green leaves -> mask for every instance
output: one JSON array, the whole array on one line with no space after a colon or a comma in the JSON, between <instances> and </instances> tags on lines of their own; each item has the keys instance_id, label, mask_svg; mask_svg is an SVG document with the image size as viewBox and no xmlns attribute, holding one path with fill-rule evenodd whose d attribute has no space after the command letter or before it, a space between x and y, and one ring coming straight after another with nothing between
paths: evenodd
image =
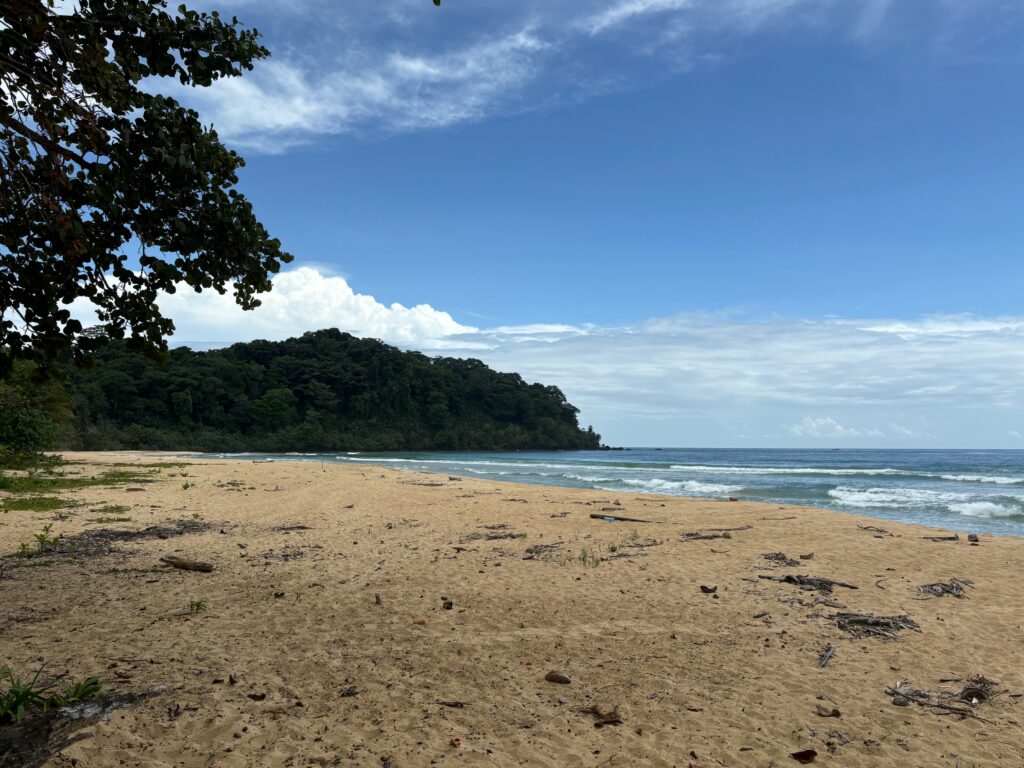
<instances>
[{"instance_id":1,"label":"green leaves","mask_svg":"<svg viewBox=\"0 0 1024 768\"><path fill-rule=\"evenodd\" d=\"M45 0L0 4L0 86L15 97L0 101L0 306L7 310L0 318L0 376L10 371L13 359L28 358L45 367L65 358L81 363L108 338L125 338L153 359L163 357L173 325L154 304L159 293L181 282L197 289L233 290L239 303L249 309L257 304L256 295L271 288L270 276L292 259L260 224L247 199L234 188L242 158L222 144L216 133L175 99L138 88L139 81L171 77L186 85L203 87L220 78L240 75L269 54L255 29L246 29L236 20L185 8L169 13L165 0L81 0L72 14L56 14ZM77 298L86 298L98 306L104 333L87 336L62 306ZM141 248L140 272L125 267L129 251Z\"/></svg>"}]
</instances>

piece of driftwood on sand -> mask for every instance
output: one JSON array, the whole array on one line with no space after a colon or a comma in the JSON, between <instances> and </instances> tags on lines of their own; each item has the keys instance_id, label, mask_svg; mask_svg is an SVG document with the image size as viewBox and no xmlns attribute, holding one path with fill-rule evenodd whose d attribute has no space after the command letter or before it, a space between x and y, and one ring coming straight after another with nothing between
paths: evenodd
<instances>
[{"instance_id":1,"label":"piece of driftwood on sand","mask_svg":"<svg viewBox=\"0 0 1024 768\"><path fill-rule=\"evenodd\" d=\"M213 564L172 556L160 557L161 562L171 567L183 570L208 573L214 570Z\"/></svg>"}]
</instances>

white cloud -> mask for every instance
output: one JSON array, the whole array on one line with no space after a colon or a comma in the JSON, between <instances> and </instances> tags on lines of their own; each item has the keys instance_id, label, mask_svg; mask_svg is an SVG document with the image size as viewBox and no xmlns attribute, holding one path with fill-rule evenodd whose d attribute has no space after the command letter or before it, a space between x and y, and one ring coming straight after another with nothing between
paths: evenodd
<instances>
[{"instance_id":1,"label":"white cloud","mask_svg":"<svg viewBox=\"0 0 1024 768\"><path fill-rule=\"evenodd\" d=\"M831 417L809 417L805 417L799 422L788 427L788 431L792 434L799 437L840 439L854 437L884 437L885 433L881 430L876 428L857 428L844 426Z\"/></svg>"},{"instance_id":2,"label":"white cloud","mask_svg":"<svg viewBox=\"0 0 1024 768\"><path fill-rule=\"evenodd\" d=\"M341 12L326 0L291 0L282 4L256 0L234 0L264 32L273 57L242 77L222 79L207 89L185 88L167 80L159 85L197 109L232 145L274 154L324 135L404 132L439 128L585 97L612 89L627 88L638 79L629 66L634 59L661 61L664 77L722 57L724 49L742 50L742 41L774 24L790 33L859 44L886 38L883 28L898 26L892 0L545 0L435 9L427 0L396 0L385 7L356 5ZM997 0L976 0L975 5L941 3L932 14L936 27L950 27L940 21L978 17ZM652 69L644 66L643 83L650 83Z\"/></svg>"},{"instance_id":3,"label":"white cloud","mask_svg":"<svg viewBox=\"0 0 1024 768\"><path fill-rule=\"evenodd\" d=\"M198 294L186 287L173 294L162 294L157 303L163 313L174 320L176 328L174 342L227 343L258 338L278 340L300 335L306 331L334 327L360 336L380 338L395 344L425 348L438 347L445 338L457 334L473 334L476 328L458 323L447 313L423 304L409 307L396 303L385 305L371 296L355 293L343 277L326 275L317 269L302 267L278 274L273 280L274 290L261 296L262 306L248 313L238 307L230 293L223 295L208 291ZM81 299L73 307L73 312L86 323L95 323L95 316Z\"/></svg>"},{"instance_id":4,"label":"white cloud","mask_svg":"<svg viewBox=\"0 0 1024 768\"><path fill-rule=\"evenodd\" d=\"M196 106L226 140L236 145L269 153L279 153L318 134L351 133L373 123L391 131L406 131L447 126L484 117L531 79L537 70L535 58L547 45L527 27L499 37L433 55L400 52L350 51L344 59L324 65L297 58L270 59L242 78L221 79L206 89L175 87L175 96Z\"/></svg>"},{"instance_id":5,"label":"white cloud","mask_svg":"<svg viewBox=\"0 0 1024 768\"><path fill-rule=\"evenodd\" d=\"M747 320L730 314L704 314L655 319L627 327L551 324L478 328L457 322L449 313L425 304L407 307L353 292L346 279L307 266L279 274L259 310L242 312L229 296L183 290L158 302L177 325L177 343L226 343L257 338L280 339L331 326L408 348L478 358L500 370L520 372L527 380L557 385L610 440L618 444L679 445L818 445L822 439L841 439L853 445L1020 445L1006 423L1024 408L1024 318L959 316L928 317L915 320Z\"/></svg>"},{"instance_id":6,"label":"white cloud","mask_svg":"<svg viewBox=\"0 0 1024 768\"><path fill-rule=\"evenodd\" d=\"M662 12L678 10L692 5L692 0L620 0L583 20L582 26L590 35L595 35L622 24L636 17Z\"/></svg>"}]
</instances>

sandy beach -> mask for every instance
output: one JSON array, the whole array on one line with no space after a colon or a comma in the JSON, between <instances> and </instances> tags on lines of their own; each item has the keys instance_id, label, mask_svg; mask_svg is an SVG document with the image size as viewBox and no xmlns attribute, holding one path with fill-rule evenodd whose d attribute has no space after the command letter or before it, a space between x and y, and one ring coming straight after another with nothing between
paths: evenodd
<instances>
[{"instance_id":1,"label":"sandy beach","mask_svg":"<svg viewBox=\"0 0 1024 768\"><path fill-rule=\"evenodd\" d=\"M29 717L18 738L0 728L0 765L95 766L658 766L911 766L1024 766L1024 587L1024 540L983 535L977 545L940 531L807 508L506 484L364 466L190 460L187 466L141 467L145 481L66 490L66 509L0 513L0 661L25 678L45 662L47 675L103 676L114 699L104 712L75 721L49 717L49 748L30 739ZM168 462L149 454L66 454L68 476L129 469L111 464ZM49 523L63 539L56 551L25 558L9 557ZM844 623L844 613L904 618L893 628ZM212 563L211 573L180 570L160 563L166 555ZM920 585L965 581L963 597L922 594ZM843 585L786 583L786 576L817 576ZM544 679L552 670L570 679L566 685ZM611 522L590 516L633 518L649 522Z\"/></svg>"}]
</instances>

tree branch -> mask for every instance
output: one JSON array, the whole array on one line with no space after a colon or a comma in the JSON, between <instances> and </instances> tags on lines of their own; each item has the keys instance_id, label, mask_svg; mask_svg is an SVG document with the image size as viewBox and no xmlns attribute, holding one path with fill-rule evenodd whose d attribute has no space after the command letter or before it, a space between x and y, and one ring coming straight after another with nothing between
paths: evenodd
<instances>
[{"instance_id":1,"label":"tree branch","mask_svg":"<svg viewBox=\"0 0 1024 768\"><path fill-rule=\"evenodd\" d=\"M0 111L0 124L5 126L25 137L53 153L61 155L90 169L95 168L95 163L87 160L83 156L71 149L63 146L58 142L51 139L4 113Z\"/></svg>"}]
</instances>

